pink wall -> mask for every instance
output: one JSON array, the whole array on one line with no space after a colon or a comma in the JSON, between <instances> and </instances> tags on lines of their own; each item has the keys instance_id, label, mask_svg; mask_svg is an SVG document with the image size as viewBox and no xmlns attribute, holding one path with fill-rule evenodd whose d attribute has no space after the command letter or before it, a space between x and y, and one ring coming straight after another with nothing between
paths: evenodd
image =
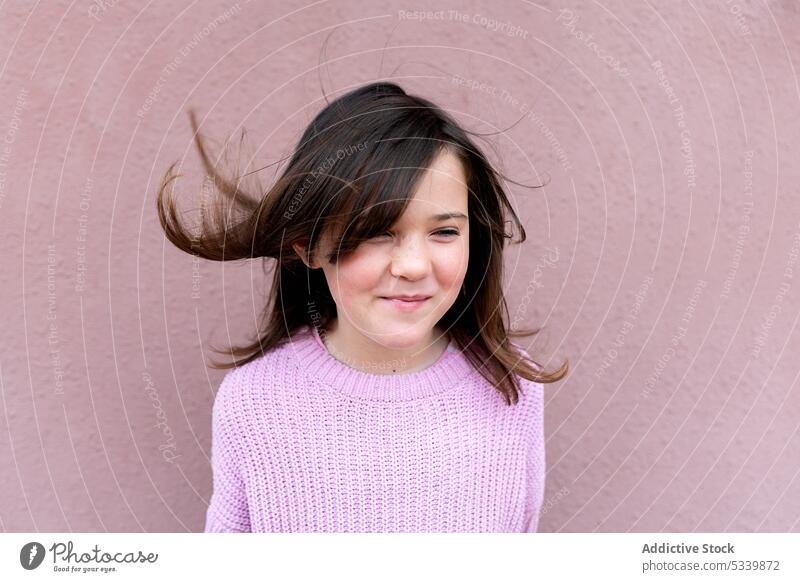
<instances>
[{"instance_id":1,"label":"pink wall","mask_svg":"<svg viewBox=\"0 0 800 582\"><path fill-rule=\"evenodd\" d=\"M508 175L523 183L551 182L537 191L510 186L530 240L509 252L509 308L514 322L548 327L535 344L547 355L570 357L572 371L566 380L548 386L546 409L548 472L542 531L800 531L800 424L798 294L800 231L798 140L800 133L800 12L795 2L734 0L685 3L532 3L519 1L447 3L426 20L411 19L409 2L268 2L138 3L91 0L40 4L16 1L0 7L0 209L2 216L0 406L0 529L7 531L200 531L212 487L209 460L211 403L223 373L204 367L207 342L244 341L263 302L261 263L225 265L195 262L166 243L154 211L154 190L169 162L182 158L185 177L177 183L184 208L197 208L201 181L185 108L197 106L209 134L220 141L243 125L262 166L288 153L301 130L321 106L319 78L330 94L385 76L442 104L475 131L508 130L492 138ZM326 66L317 68L323 41L333 25Z\"/></svg>"}]
</instances>

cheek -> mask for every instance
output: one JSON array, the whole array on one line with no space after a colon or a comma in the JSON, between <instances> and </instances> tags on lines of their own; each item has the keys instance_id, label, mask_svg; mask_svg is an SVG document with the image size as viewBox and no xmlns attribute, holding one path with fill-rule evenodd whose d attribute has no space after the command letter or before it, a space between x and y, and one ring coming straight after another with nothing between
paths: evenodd
<instances>
[{"instance_id":1,"label":"cheek","mask_svg":"<svg viewBox=\"0 0 800 582\"><path fill-rule=\"evenodd\" d=\"M457 294L463 282L467 270L469 255L469 251L468 244L452 244L442 248L440 252L437 256L436 269L436 275L440 286L450 294Z\"/></svg>"},{"instance_id":2,"label":"cheek","mask_svg":"<svg viewBox=\"0 0 800 582\"><path fill-rule=\"evenodd\" d=\"M329 286L337 304L345 305L363 294L372 294L385 278L384 273L389 267L387 255L378 249L356 249L354 254L342 261L328 273ZM462 243L438 246L431 251L432 266L439 288L449 296L457 296L467 271L469 256L468 240Z\"/></svg>"},{"instance_id":3,"label":"cheek","mask_svg":"<svg viewBox=\"0 0 800 582\"><path fill-rule=\"evenodd\" d=\"M338 300L346 302L353 299L356 295L373 291L381 280L382 266L382 259L374 253L362 252L358 250L352 255L342 262L331 273L333 285L337 288L335 296Z\"/></svg>"}]
</instances>

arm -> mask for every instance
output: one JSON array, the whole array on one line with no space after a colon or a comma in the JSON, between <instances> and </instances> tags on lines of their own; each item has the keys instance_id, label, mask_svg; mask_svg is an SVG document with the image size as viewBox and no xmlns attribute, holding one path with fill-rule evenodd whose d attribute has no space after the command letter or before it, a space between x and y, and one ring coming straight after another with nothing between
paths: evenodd
<instances>
[{"instance_id":1,"label":"arm","mask_svg":"<svg viewBox=\"0 0 800 582\"><path fill-rule=\"evenodd\" d=\"M540 513L544 498L546 466L544 425L544 385L521 377L517 376L521 387L524 394L520 395L526 409L525 416L525 427L527 431L526 470L526 485L523 527L525 533L533 533L537 532ZM538 370L539 366L531 360L526 350L518 342L510 341L511 346L526 360Z\"/></svg>"},{"instance_id":2,"label":"arm","mask_svg":"<svg viewBox=\"0 0 800 582\"><path fill-rule=\"evenodd\" d=\"M206 515L205 532L250 532L249 514L244 484L241 477L240 448L243 441L238 434L237 412L240 407L230 371L224 378L215 398L212 415L212 451L213 493Z\"/></svg>"},{"instance_id":3,"label":"arm","mask_svg":"<svg viewBox=\"0 0 800 582\"><path fill-rule=\"evenodd\" d=\"M527 392L526 397L531 399L529 427L531 431L529 436L526 466L526 487L525 518L524 522L525 532L533 533L537 531L541 508L543 503L545 484L546 467L544 421L544 389L542 384L523 380Z\"/></svg>"}]
</instances>

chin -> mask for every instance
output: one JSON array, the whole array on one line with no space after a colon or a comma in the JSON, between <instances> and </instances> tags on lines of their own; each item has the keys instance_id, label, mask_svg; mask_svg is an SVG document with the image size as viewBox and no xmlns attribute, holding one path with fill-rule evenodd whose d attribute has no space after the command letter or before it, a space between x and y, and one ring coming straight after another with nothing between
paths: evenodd
<instances>
[{"instance_id":1,"label":"chin","mask_svg":"<svg viewBox=\"0 0 800 582\"><path fill-rule=\"evenodd\" d=\"M410 328L407 326L394 328L388 327L380 328L380 332L373 336L374 341L390 349L401 349L412 348L427 340L430 338L431 328L427 328L423 329L418 326L414 326Z\"/></svg>"}]
</instances>

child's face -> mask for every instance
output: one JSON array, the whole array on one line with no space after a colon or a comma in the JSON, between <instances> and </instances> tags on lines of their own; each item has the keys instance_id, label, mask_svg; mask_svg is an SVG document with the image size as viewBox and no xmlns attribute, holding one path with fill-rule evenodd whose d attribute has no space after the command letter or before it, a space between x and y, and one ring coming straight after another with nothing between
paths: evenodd
<instances>
[{"instance_id":1,"label":"child's face","mask_svg":"<svg viewBox=\"0 0 800 582\"><path fill-rule=\"evenodd\" d=\"M337 330L350 337L360 334L387 348L409 348L433 340L432 329L458 298L467 269L469 254L468 193L462 163L452 154L448 152L439 155L422 176L416 191L403 214L387 235L377 237L361 244L351 255L332 264L324 260L311 266L322 266L329 288L337 306ZM401 295L420 295L428 298L415 303L389 299ZM330 241L322 237L321 243L322 257L333 250ZM437 218L438 214L460 214L465 217Z\"/></svg>"}]
</instances>

